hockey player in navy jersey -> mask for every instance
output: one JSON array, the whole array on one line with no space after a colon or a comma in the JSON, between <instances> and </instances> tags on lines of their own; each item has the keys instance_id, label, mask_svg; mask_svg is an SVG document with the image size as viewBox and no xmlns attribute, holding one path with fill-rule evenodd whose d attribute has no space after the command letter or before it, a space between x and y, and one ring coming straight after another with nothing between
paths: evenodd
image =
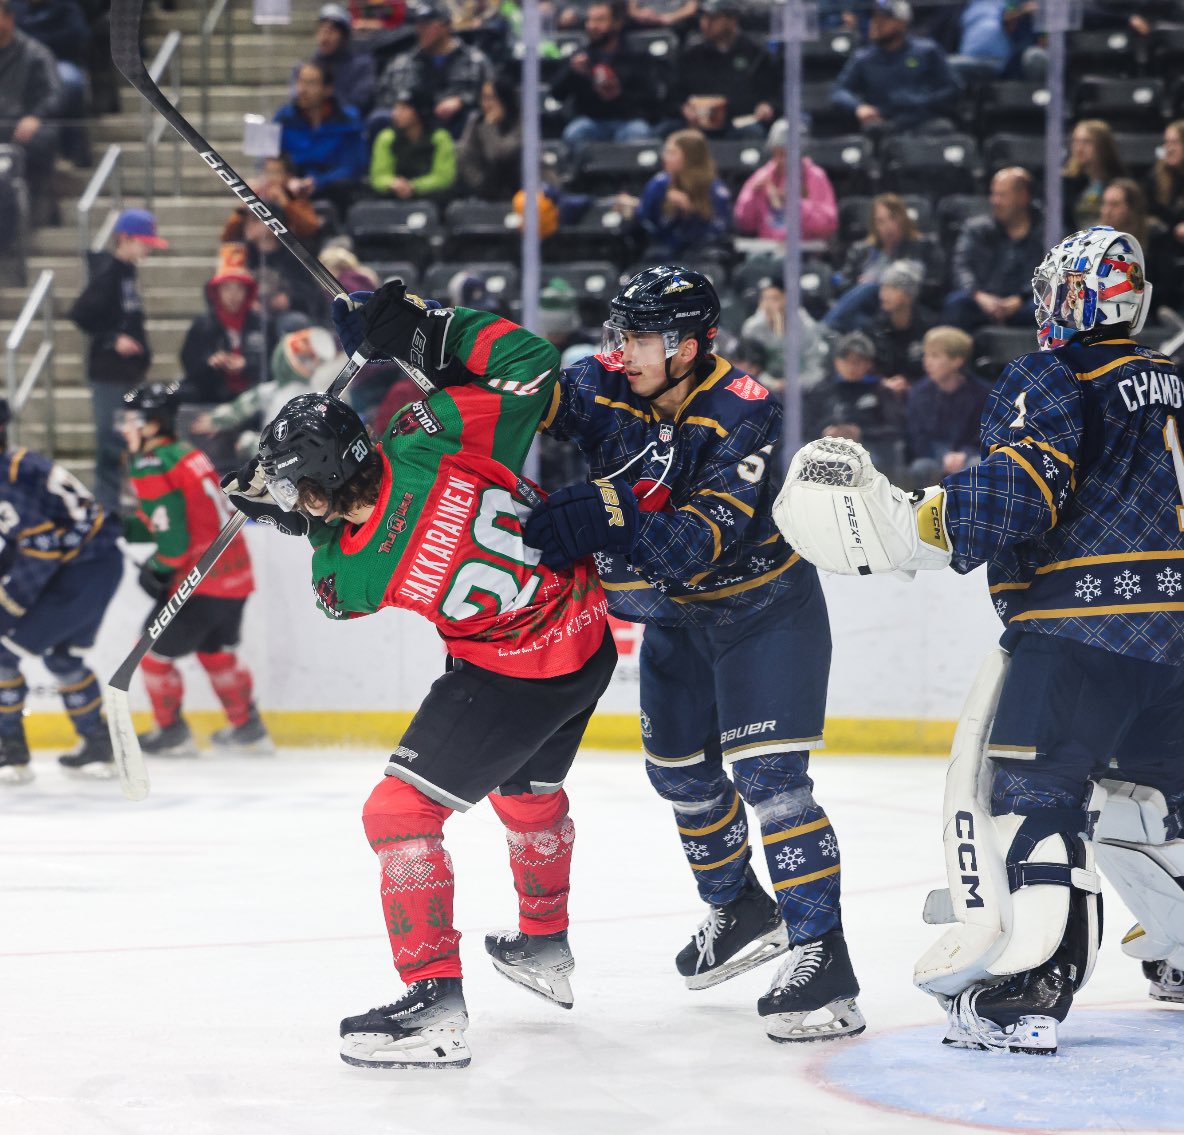
<instances>
[{"instance_id":1,"label":"hockey player in navy jersey","mask_svg":"<svg viewBox=\"0 0 1184 1135\"><path fill-rule=\"evenodd\" d=\"M121 580L123 561L117 542L119 528L78 480L62 466L24 448L9 449L7 438L10 409L6 400L0 399L0 716L0 783L23 784L33 779L23 717L28 690L20 659L39 656L57 683L67 714L80 740L74 752L58 758L66 771L102 777L113 775L113 757L97 678L82 659L93 644L105 611Z\"/></svg>"},{"instance_id":2,"label":"hockey player in navy jersey","mask_svg":"<svg viewBox=\"0 0 1184 1135\"><path fill-rule=\"evenodd\" d=\"M915 495L893 488L855 444L824 438L799 450L773 512L801 554L823 569L849 574L951 567L963 574L986 562L990 595L1006 628L998 651L987 660L963 711L947 776L945 830L948 891L933 892L926 906L926 921L956 923L916 964L915 982L944 1003L950 1020L945 1042L963 1047L1055 1053L1057 1028L1092 970L1101 927L1097 865L1140 921L1124 940L1124 951L1143 962L1154 999L1184 1002L1184 527L1184 383L1174 362L1137 342L1152 296L1139 243L1129 234L1099 226L1070 236L1047 254L1033 280L1041 350L1013 360L998 377L983 416L980 464Z\"/></svg>"}]
</instances>

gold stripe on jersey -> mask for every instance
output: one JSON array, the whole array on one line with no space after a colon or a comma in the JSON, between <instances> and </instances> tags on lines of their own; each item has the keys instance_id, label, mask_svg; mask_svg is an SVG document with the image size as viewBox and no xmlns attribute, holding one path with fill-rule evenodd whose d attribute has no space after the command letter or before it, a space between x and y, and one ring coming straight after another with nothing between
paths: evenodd
<instances>
[{"instance_id":1,"label":"gold stripe on jersey","mask_svg":"<svg viewBox=\"0 0 1184 1135\"><path fill-rule=\"evenodd\" d=\"M702 512L692 505L684 505L678 511L685 511L700 517L710 528L713 539L713 553L711 557L712 561L718 560L722 550L722 534L717 524Z\"/></svg>"},{"instance_id":2,"label":"gold stripe on jersey","mask_svg":"<svg viewBox=\"0 0 1184 1135\"><path fill-rule=\"evenodd\" d=\"M1147 365L1155 365L1166 366L1174 369L1175 365L1171 360L1160 356L1147 357L1140 355L1125 355L1089 372L1079 373L1076 376L1079 381L1088 381L1101 376L1127 363L1135 362Z\"/></svg>"},{"instance_id":3,"label":"gold stripe on jersey","mask_svg":"<svg viewBox=\"0 0 1184 1135\"><path fill-rule=\"evenodd\" d=\"M561 383L557 381L554 386L549 408L536 428L536 432L542 432L552 425L556 417L562 396L562 387Z\"/></svg>"},{"instance_id":4,"label":"gold stripe on jersey","mask_svg":"<svg viewBox=\"0 0 1184 1135\"><path fill-rule=\"evenodd\" d=\"M690 828L678 826L680 834L688 836L699 836L706 835L719 830L734 820L739 810L740 800L739 794L737 792L734 796L733 804L726 815L717 822L701 828Z\"/></svg>"},{"instance_id":5,"label":"gold stripe on jersey","mask_svg":"<svg viewBox=\"0 0 1184 1135\"><path fill-rule=\"evenodd\" d=\"M795 552L786 562L766 573L751 580L719 589L698 594L685 596L671 596L674 602L679 603L697 602L730 596L762 585L786 571L800 559L800 555Z\"/></svg>"},{"instance_id":6,"label":"gold stripe on jersey","mask_svg":"<svg viewBox=\"0 0 1184 1135\"><path fill-rule=\"evenodd\" d=\"M1010 446L1005 446L996 451L1009 457L1022 467L1030 476L1042 494L1050 510L1052 517L1052 523L1049 527L1055 527L1058 520L1058 515L1051 491L1047 483L1036 471L1026 459Z\"/></svg>"},{"instance_id":7,"label":"gold stripe on jersey","mask_svg":"<svg viewBox=\"0 0 1184 1135\"><path fill-rule=\"evenodd\" d=\"M19 448L13 454L10 461L9 472L9 477L10 483L15 483L18 474L20 463L27 450L24 448Z\"/></svg>"},{"instance_id":8,"label":"gold stripe on jersey","mask_svg":"<svg viewBox=\"0 0 1184 1135\"><path fill-rule=\"evenodd\" d=\"M595 403L614 409L624 410L645 422L652 422L654 419L649 413L632 406L627 403L616 401L602 395L597 395L594 399Z\"/></svg>"},{"instance_id":9,"label":"gold stripe on jersey","mask_svg":"<svg viewBox=\"0 0 1184 1135\"><path fill-rule=\"evenodd\" d=\"M728 432L721 423L714 419L702 416L690 415L683 420L682 424L687 425L700 425L714 430L715 433L722 438L728 437Z\"/></svg>"},{"instance_id":10,"label":"gold stripe on jersey","mask_svg":"<svg viewBox=\"0 0 1184 1135\"><path fill-rule=\"evenodd\" d=\"M995 584L989 587L989 593L994 594L1001 591L1010 590L1021 590L1026 589L1031 586L1031 581L1023 582L1008 582Z\"/></svg>"},{"instance_id":11,"label":"gold stripe on jersey","mask_svg":"<svg viewBox=\"0 0 1184 1135\"><path fill-rule=\"evenodd\" d=\"M1184 551L1162 550L1164 551L1143 551L1108 554L1075 558L1062 561L1056 561L1036 569L1036 575L1047 574L1057 570L1090 565L1136 561L1184 558Z\"/></svg>"},{"instance_id":12,"label":"gold stripe on jersey","mask_svg":"<svg viewBox=\"0 0 1184 1135\"><path fill-rule=\"evenodd\" d=\"M741 511L747 516L752 517L755 515L755 510L750 506L746 504L738 498L731 494L708 489L702 489L695 495L715 497L724 500L734 507Z\"/></svg>"},{"instance_id":13,"label":"gold stripe on jersey","mask_svg":"<svg viewBox=\"0 0 1184 1135\"><path fill-rule=\"evenodd\" d=\"M727 374L732 370L731 364L722 359L717 358L716 364L711 374L707 379L692 390L676 411L674 417L675 422L679 422L683 413L694 399L707 392L711 389Z\"/></svg>"},{"instance_id":14,"label":"gold stripe on jersey","mask_svg":"<svg viewBox=\"0 0 1184 1135\"><path fill-rule=\"evenodd\" d=\"M624 583L614 583L602 581L602 587L608 590L619 591L623 591L652 588L652 585L646 581L639 580L634 582Z\"/></svg>"},{"instance_id":15,"label":"gold stripe on jersey","mask_svg":"<svg viewBox=\"0 0 1184 1135\"><path fill-rule=\"evenodd\" d=\"M1029 610L1011 617L1008 622L1046 619L1069 618L1088 616L1100 616L1116 614L1136 614L1170 612L1184 612L1184 603L1144 603L1103 606Z\"/></svg>"}]
</instances>

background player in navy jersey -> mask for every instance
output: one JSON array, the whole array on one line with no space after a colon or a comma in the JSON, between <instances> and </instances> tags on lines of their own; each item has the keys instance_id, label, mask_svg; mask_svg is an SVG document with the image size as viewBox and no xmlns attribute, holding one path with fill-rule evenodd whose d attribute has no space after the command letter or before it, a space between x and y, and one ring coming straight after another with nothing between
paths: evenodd
<instances>
[{"instance_id":1,"label":"background player in navy jersey","mask_svg":"<svg viewBox=\"0 0 1184 1135\"><path fill-rule=\"evenodd\" d=\"M123 558L117 544L120 528L66 468L24 448L9 449L7 435L11 413L7 400L0 399L0 674L0 783L23 784L33 779L23 717L28 687L20 666L21 658L40 657L56 682L79 743L75 751L58 759L68 771L103 777L112 775L113 759L98 680L83 660L83 654L93 645L105 611L122 578Z\"/></svg>"},{"instance_id":2,"label":"background player in navy jersey","mask_svg":"<svg viewBox=\"0 0 1184 1135\"><path fill-rule=\"evenodd\" d=\"M854 999L859 992L841 927L839 848L830 820L813 798L807 755L821 744L831 642L826 608L815 571L784 542L770 517L774 488L765 470L781 429L781 407L763 386L713 353L720 301L706 276L674 265L639 272L611 302L603 351L565 370L542 429L577 443L590 467L592 483L562 488L530 516L524 536L555 567L593 553L614 615L646 625L640 658L641 718L647 772L657 792L672 804L682 847L709 914L675 962L691 989L711 986L789 951L757 1009L774 1041L808 1041L861 1032L865 1024ZM752 873L746 802L755 812L776 898L769 898ZM780 661L795 659L788 677Z\"/></svg>"},{"instance_id":3,"label":"background player in navy jersey","mask_svg":"<svg viewBox=\"0 0 1184 1135\"><path fill-rule=\"evenodd\" d=\"M1006 627L1000 650L987 660L963 712L947 777L945 829L948 889L929 896L926 920L957 922L918 962L914 980L947 1006L947 1044L1055 1053L1057 1027L1092 970L1101 927L1095 860L1140 922L1123 940L1126 952L1143 961L1155 999L1184 1001L1184 554L1184 384L1173 362L1135 341L1151 302L1142 250L1131 235L1100 226L1074 234L1049 251L1033 280L1041 351L1021 356L1003 369L984 412L980 464L912 496L890 485L855 444L823 438L798 453L774 513L798 551L824 569L850 574L951 566L964 574L985 561L994 604Z\"/></svg>"}]
</instances>

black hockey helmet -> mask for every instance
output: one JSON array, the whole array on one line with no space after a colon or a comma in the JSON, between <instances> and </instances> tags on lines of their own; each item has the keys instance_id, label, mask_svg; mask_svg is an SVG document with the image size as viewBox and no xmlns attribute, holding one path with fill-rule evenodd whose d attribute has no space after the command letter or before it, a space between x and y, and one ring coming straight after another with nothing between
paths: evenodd
<instances>
[{"instance_id":1,"label":"black hockey helmet","mask_svg":"<svg viewBox=\"0 0 1184 1135\"><path fill-rule=\"evenodd\" d=\"M329 495L347 482L361 469L374 448L362 420L344 401L327 394L314 393L301 395L289 401L275 418L263 428L259 443L259 461L272 494L289 509L295 508L298 481L307 478Z\"/></svg>"},{"instance_id":2,"label":"black hockey helmet","mask_svg":"<svg viewBox=\"0 0 1184 1135\"><path fill-rule=\"evenodd\" d=\"M177 411L181 401L179 383L151 382L131 390L124 395L123 402L126 408L139 413L144 419L156 422L163 431L171 435L175 433Z\"/></svg>"},{"instance_id":3,"label":"black hockey helmet","mask_svg":"<svg viewBox=\"0 0 1184 1135\"><path fill-rule=\"evenodd\" d=\"M720 318L720 301L712 283L703 273L676 265L661 265L645 269L631 278L610 302L610 317L605 326L618 330L672 335L673 346L668 342L668 352L672 353L682 339L690 335L699 340L701 357L708 353Z\"/></svg>"}]
</instances>

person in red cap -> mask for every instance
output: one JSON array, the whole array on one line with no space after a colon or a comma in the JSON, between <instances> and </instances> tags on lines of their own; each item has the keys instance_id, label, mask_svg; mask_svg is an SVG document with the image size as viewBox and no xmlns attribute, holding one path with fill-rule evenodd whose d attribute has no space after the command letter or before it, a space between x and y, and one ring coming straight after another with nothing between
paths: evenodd
<instances>
[{"instance_id":1,"label":"person in red cap","mask_svg":"<svg viewBox=\"0 0 1184 1135\"><path fill-rule=\"evenodd\" d=\"M159 236L154 215L146 209L128 208L120 213L114 226L114 250L88 253L88 282L68 313L71 319L89 338L87 375L91 391L96 444L95 495L105 509L118 514L123 443L113 426L114 414L122 408L123 395L145 380L151 361L142 297L138 288L138 266L154 250L168 248L167 241Z\"/></svg>"}]
</instances>

